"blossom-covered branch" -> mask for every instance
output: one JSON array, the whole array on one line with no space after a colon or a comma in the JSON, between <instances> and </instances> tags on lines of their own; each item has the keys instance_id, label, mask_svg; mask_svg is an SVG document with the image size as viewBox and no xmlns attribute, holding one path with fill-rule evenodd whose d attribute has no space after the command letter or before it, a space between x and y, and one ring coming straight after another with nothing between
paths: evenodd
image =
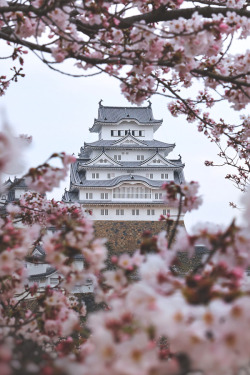
<instances>
[{"instance_id":1,"label":"blossom-covered branch","mask_svg":"<svg viewBox=\"0 0 250 375\"><path fill-rule=\"evenodd\" d=\"M44 0L12 1L0 0L0 38L13 45L14 51L10 58L20 55L28 49L34 52L46 64L55 70L63 71L62 61L70 58L79 69L79 76L91 76L97 74L107 74L121 81L121 91L130 102L139 104L154 94L158 94L173 98L175 102L169 103L169 109L173 115L185 114L190 121L197 121L198 129L219 145L226 134L229 152L221 155L223 162L236 168L235 178L240 180L239 186L244 189L249 175L249 139L248 135L249 119L230 124L222 117L218 122L209 111L213 105L222 100L228 101L234 109L240 110L246 107L250 99L250 87L249 50L238 54L234 52L234 40L248 38L250 31L250 14L248 1L240 0L202 1L196 0L191 6L191 1L153 0L148 2L140 1L106 2L102 0L94 2ZM0 89L3 94L11 79L15 80L24 73L21 69L15 68L13 77L7 78L2 75ZM183 88L188 88L199 80L199 92L192 91L192 98L185 97L182 92ZM236 164L230 161L230 151L232 147L240 157ZM242 164L246 164L244 171L247 177L243 178L241 172Z\"/></svg>"}]
</instances>

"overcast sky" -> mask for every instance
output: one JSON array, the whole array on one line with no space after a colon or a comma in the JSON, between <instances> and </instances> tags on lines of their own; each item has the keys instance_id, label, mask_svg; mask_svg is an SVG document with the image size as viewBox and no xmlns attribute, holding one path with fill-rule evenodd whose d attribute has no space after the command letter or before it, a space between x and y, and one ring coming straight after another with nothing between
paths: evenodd
<instances>
[{"instance_id":1,"label":"overcast sky","mask_svg":"<svg viewBox=\"0 0 250 375\"><path fill-rule=\"evenodd\" d=\"M51 154L56 151L64 151L77 154L84 142L89 142L97 139L97 134L90 134L88 130L97 116L99 99L103 99L103 105L112 106L131 106L120 92L119 83L109 77L101 76L89 78L76 78L68 77L52 71L44 65L33 55L29 52L24 67L26 77L21 79L16 83L12 83L5 95L1 98L0 107L5 109L9 122L18 134L28 134L33 136L33 142L26 156L26 169L44 161ZM185 222L188 230L199 221L208 221L224 225L229 224L234 216L239 216L239 212L229 207L229 201L239 202L239 191L228 181L224 178L226 171L222 168L204 167L204 160L213 160L218 152L217 148L196 130L196 125L187 123L184 117L173 118L167 110L167 100L161 96L156 96L151 99L155 119L163 119L163 125L155 134L156 139L170 143L176 143L176 148L168 157L177 158L180 153L185 166L185 177L187 181L194 180L200 182L201 187L200 191L204 201L203 206L198 210L186 215ZM214 110L216 116L225 116L232 121L234 115L224 103ZM64 188L69 186L66 180L59 189L55 189L49 196L61 199ZM2 59L1 63L1 74L8 73L9 66ZM192 96L192 91L188 94Z\"/></svg>"}]
</instances>

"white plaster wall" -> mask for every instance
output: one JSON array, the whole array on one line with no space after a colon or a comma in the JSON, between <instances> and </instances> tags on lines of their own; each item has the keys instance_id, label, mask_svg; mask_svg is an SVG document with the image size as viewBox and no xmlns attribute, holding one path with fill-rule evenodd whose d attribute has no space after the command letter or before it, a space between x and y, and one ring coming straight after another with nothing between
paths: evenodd
<instances>
[{"instance_id":1,"label":"white plaster wall","mask_svg":"<svg viewBox=\"0 0 250 375\"><path fill-rule=\"evenodd\" d=\"M108 193L108 199L112 200L111 199L112 195L112 189L104 189L106 188L100 189L91 189L85 188L87 189L80 189L79 194L80 200L86 200L86 193L92 193L93 198L88 200L91 202L91 200L100 200L101 198L101 193Z\"/></svg>"},{"instance_id":2,"label":"white plaster wall","mask_svg":"<svg viewBox=\"0 0 250 375\"><path fill-rule=\"evenodd\" d=\"M42 264L36 263L38 264L32 263L27 262L26 265L26 266L28 273L29 276L38 274L45 273L48 266L48 264Z\"/></svg>"},{"instance_id":3,"label":"white plaster wall","mask_svg":"<svg viewBox=\"0 0 250 375\"><path fill-rule=\"evenodd\" d=\"M95 181L96 180L108 180L108 174L111 173L115 175L109 179L112 179L119 176L128 175L132 174L142 176L152 180L158 180L163 182L167 180L161 178L161 174L168 174L168 181L174 180L174 172L171 170L167 170L166 167L165 167L160 170L154 169L146 171L142 171L135 168L133 170L133 168L129 168L122 170L115 170L111 168L107 168L103 169L100 166L100 169L90 170L86 171L86 179L89 180ZM99 173L99 179L93 179L92 177L92 173ZM153 174L153 178L150 178L150 174ZM131 169L134 171L132 172L131 173Z\"/></svg>"},{"instance_id":4,"label":"white plaster wall","mask_svg":"<svg viewBox=\"0 0 250 375\"><path fill-rule=\"evenodd\" d=\"M170 171L167 170L163 168L163 169L159 171L160 170L145 171L143 175L144 176L152 180L160 181L164 182L165 180L166 182L165 175L163 180L160 175L165 174L163 175L168 174L168 179L166 180L170 181L174 179L174 172L170 170ZM150 178L150 174L153 174L153 178ZM139 174L142 175L142 173Z\"/></svg>"},{"instance_id":5,"label":"white plaster wall","mask_svg":"<svg viewBox=\"0 0 250 375\"><path fill-rule=\"evenodd\" d=\"M96 168L93 170L87 170L86 173L86 179L89 180L106 180L108 179L107 174L110 173L115 173L115 177L120 175L122 174L117 171L116 172L111 168L107 168L103 169L100 165L100 168ZM99 173L99 179L93 179L92 176L93 173ZM113 176L112 178L114 178Z\"/></svg>"},{"instance_id":6,"label":"white plaster wall","mask_svg":"<svg viewBox=\"0 0 250 375\"><path fill-rule=\"evenodd\" d=\"M135 207L126 207L117 205L117 207L94 207L93 210L92 220L101 220L108 221L106 220L128 221L158 221L161 214L163 214L163 210L168 208L164 206L160 207ZM170 208L170 217L175 219L178 211L174 208ZM124 209L124 215L116 215L116 209ZM101 215L101 209L106 209L104 208L108 209L108 215ZM132 209L139 209L139 215L132 215ZM148 209L152 210L153 208L155 211L155 215L148 215L147 212Z\"/></svg>"},{"instance_id":7,"label":"white plaster wall","mask_svg":"<svg viewBox=\"0 0 250 375\"><path fill-rule=\"evenodd\" d=\"M91 201L96 200L102 200L105 202L106 200L110 200L116 202L118 202L122 200L121 198L113 198L113 189L116 189L114 188L101 188L95 189L85 188L87 189L82 188L79 192L79 197L81 201L89 200L91 204ZM137 199L139 198L130 199L128 200L135 202L141 201L146 202L156 201L158 202L164 198L164 191L161 189L150 188L144 185L140 184L133 183L129 184L125 183L119 186L120 187L132 187L132 186L136 188L139 187L143 187L145 186L145 188L151 190L146 192L149 194L151 191L151 198L149 198L145 200ZM104 193L108 194L108 197L104 199L100 197L102 193ZM162 194L162 199L157 198L156 199L155 194ZM88 194L92 193L92 197L91 199L86 197L86 193ZM124 198L125 201L129 199L125 198ZM135 190L133 194L136 194ZM118 191L115 192L118 193Z\"/></svg>"},{"instance_id":8,"label":"white plaster wall","mask_svg":"<svg viewBox=\"0 0 250 375\"><path fill-rule=\"evenodd\" d=\"M136 150L124 150L120 148L117 148L117 150L108 150L107 154L110 155L111 158L114 159L114 155L121 155L121 161L132 161L137 162L137 155L143 155L145 160L151 157L155 154L155 151L153 151L147 150L149 151L143 150L140 151Z\"/></svg>"},{"instance_id":9,"label":"white plaster wall","mask_svg":"<svg viewBox=\"0 0 250 375\"><path fill-rule=\"evenodd\" d=\"M94 150L91 152L91 156L90 154L91 159L93 159L98 156L101 155L102 151L100 150Z\"/></svg>"},{"instance_id":10,"label":"white plaster wall","mask_svg":"<svg viewBox=\"0 0 250 375\"><path fill-rule=\"evenodd\" d=\"M26 190L24 189L16 189L15 192L15 199L19 199L22 195L26 193Z\"/></svg>"}]
</instances>

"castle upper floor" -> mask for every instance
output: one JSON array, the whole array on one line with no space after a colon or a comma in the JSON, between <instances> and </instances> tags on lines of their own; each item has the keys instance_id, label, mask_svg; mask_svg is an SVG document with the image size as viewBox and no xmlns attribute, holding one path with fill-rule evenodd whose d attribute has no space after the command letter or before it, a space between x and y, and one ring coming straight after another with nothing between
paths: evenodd
<instances>
[{"instance_id":1,"label":"castle upper floor","mask_svg":"<svg viewBox=\"0 0 250 375\"><path fill-rule=\"evenodd\" d=\"M99 140L116 140L129 134L141 140L152 140L154 132L161 126L162 120L154 119L150 101L148 107L119 107L103 106L99 101L98 118L94 120L94 125L88 130L99 134Z\"/></svg>"}]
</instances>

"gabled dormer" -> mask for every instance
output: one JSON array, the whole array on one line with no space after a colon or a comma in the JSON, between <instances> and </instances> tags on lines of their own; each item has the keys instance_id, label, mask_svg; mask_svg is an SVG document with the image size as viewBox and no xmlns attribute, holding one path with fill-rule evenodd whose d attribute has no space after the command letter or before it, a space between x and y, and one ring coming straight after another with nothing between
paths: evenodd
<instances>
[{"instance_id":1,"label":"gabled dormer","mask_svg":"<svg viewBox=\"0 0 250 375\"><path fill-rule=\"evenodd\" d=\"M147 146L146 143L132 135L129 130L127 135L120 139L119 139L112 144L113 147L113 145L118 146L130 146L130 147L134 145L135 146Z\"/></svg>"},{"instance_id":2,"label":"gabled dormer","mask_svg":"<svg viewBox=\"0 0 250 375\"><path fill-rule=\"evenodd\" d=\"M160 153L156 152L155 154L139 164L142 166L161 166L173 168L183 168L185 164L181 164L181 165L168 160L163 157Z\"/></svg>"},{"instance_id":3,"label":"gabled dormer","mask_svg":"<svg viewBox=\"0 0 250 375\"><path fill-rule=\"evenodd\" d=\"M106 151L102 151L99 155L89 161L84 163L80 163L79 167L92 166L119 166L122 164L118 162L120 161L115 160L111 157L104 152ZM78 168L79 170L82 168Z\"/></svg>"}]
</instances>

